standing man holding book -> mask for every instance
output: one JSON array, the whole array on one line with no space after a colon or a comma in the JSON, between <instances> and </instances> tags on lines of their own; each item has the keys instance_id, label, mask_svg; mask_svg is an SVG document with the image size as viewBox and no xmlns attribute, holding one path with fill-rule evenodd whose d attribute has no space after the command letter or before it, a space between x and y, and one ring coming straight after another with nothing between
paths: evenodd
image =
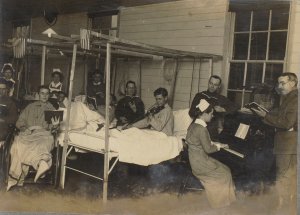
<instances>
[{"instance_id":1,"label":"standing man holding book","mask_svg":"<svg viewBox=\"0 0 300 215\"><path fill-rule=\"evenodd\" d=\"M278 91L281 96L281 103L279 107L269 112L267 112L261 108L256 109L252 108L252 110L258 115L263 118L263 122L271 126L275 127L276 131L274 141L274 148L273 152L276 157L277 178L276 183L276 187L279 193L279 207L284 203L291 203L292 213L293 215L296 210L296 183L297 175L296 177L297 167L297 138L298 108L298 91L297 87L298 81L296 74L287 72L280 75L278 79Z\"/></svg>"},{"instance_id":2,"label":"standing man holding book","mask_svg":"<svg viewBox=\"0 0 300 215\"><path fill-rule=\"evenodd\" d=\"M238 110L238 106L232 102L227 98L224 96L219 94L220 89L221 87L222 81L220 77L216 75L212 75L209 79L208 84L208 89L205 91L200 92L196 94L192 102L189 112L190 117L194 119L196 116L197 118L197 112L196 107L199 103L201 99L204 99L208 101L213 107L215 111L215 116L208 125L207 127L211 136L212 139L215 140L218 138L218 134L222 131L223 127L223 119L225 114L233 113L234 112Z\"/></svg>"}]
</instances>

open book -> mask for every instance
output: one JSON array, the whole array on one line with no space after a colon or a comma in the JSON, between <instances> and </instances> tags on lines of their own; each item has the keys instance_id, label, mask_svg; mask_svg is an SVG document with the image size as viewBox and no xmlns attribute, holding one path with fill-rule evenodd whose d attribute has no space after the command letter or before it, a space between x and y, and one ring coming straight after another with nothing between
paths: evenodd
<instances>
[{"instance_id":1,"label":"open book","mask_svg":"<svg viewBox=\"0 0 300 215\"><path fill-rule=\"evenodd\" d=\"M264 111L269 112L269 110L255 102L251 102L251 103L246 104L243 106L249 109L253 108L254 109L258 109L259 111L259 108L263 109Z\"/></svg>"},{"instance_id":2,"label":"open book","mask_svg":"<svg viewBox=\"0 0 300 215\"><path fill-rule=\"evenodd\" d=\"M56 118L59 119L60 122L63 121L63 111L61 110L55 110L53 111L47 110L43 113L45 113L45 121L50 124L51 124L51 120L52 118Z\"/></svg>"}]
</instances>

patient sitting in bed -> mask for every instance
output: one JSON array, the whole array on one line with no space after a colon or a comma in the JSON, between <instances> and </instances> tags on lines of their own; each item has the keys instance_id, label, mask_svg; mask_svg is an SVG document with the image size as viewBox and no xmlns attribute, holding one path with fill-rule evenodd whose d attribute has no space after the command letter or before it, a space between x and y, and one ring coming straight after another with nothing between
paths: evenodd
<instances>
[{"instance_id":1,"label":"patient sitting in bed","mask_svg":"<svg viewBox=\"0 0 300 215\"><path fill-rule=\"evenodd\" d=\"M154 106L148 111L145 118L135 123L127 125L123 128L137 127L135 128L146 128L148 127L157 131L160 131L164 133L168 136L172 136L173 135L174 125L174 118L171 107L167 104L168 98L168 93L166 89L164 88L159 88L154 91L154 95L156 102Z\"/></svg>"},{"instance_id":2,"label":"patient sitting in bed","mask_svg":"<svg viewBox=\"0 0 300 215\"><path fill-rule=\"evenodd\" d=\"M109 114L109 120L110 124L115 118L115 114L116 104L117 103L116 98L115 96L111 94L110 97ZM105 105L98 105L96 111L105 118L106 115L105 110ZM91 107L89 104L89 108L92 110L95 110L92 105Z\"/></svg>"}]
</instances>

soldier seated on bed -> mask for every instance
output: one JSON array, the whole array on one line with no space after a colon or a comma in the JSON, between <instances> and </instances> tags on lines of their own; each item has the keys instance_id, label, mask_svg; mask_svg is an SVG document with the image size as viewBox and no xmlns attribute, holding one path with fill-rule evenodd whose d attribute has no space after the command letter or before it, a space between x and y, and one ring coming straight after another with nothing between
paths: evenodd
<instances>
[{"instance_id":1,"label":"soldier seated on bed","mask_svg":"<svg viewBox=\"0 0 300 215\"><path fill-rule=\"evenodd\" d=\"M126 129L127 128L133 127L142 128L149 128L159 131L164 132L166 135L171 136L173 135L174 122L174 118L171 107L167 104L168 98L168 93L166 89L164 88L159 88L154 91L154 96L156 101L155 105L148 110L146 114L145 118L135 123L127 125Z\"/></svg>"},{"instance_id":2,"label":"soldier seated on bed","mask_svg":"<svg viewBox=\"0 0 300 215\"><path fill-rule=\"evenodd\" d=\"M125 97L119 100L117 104L115 114L116 112L117 124L120 125L124 125L129 123L131 124L140 120L144 118L145 110L144 104L142 100L136 94L136 83L133 81L128 81L126 84L125 94L126 93Z\"/></svg>"}]
</instances>

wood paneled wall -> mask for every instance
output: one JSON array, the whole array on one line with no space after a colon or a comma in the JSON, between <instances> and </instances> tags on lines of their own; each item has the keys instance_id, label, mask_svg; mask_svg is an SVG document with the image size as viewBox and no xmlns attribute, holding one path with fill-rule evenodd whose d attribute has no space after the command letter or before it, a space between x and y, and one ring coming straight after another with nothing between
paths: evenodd
<instances>
[{"instance_id":1,"label":"wood paneled wall","mask_svg":"<svg viewBox=\"0 0 300 215\"><path fill-rule=\"evenodd\" d=\"M300 36L299 38L300 32L300 1L292 1L291 4L292 4L291 11L290 20L290 24L289 29L290 27L288 42L288 55L286 71L289 72L293 72L297 74L299 79L300 71Z\"/></svg>"},{"instance_id":2,"label":"wood paneled wall","mask_svg":"<svg viewBox=\"0 0 300 215\"><path fill-rule=\"evenodd\" d=\"M121 10L120 15L120 37L139 42L171 48L188 51L223 55L223 50L225 26L225 20L227 8L227 0L217 0L213 1L205 0L183 0L181 1L126 8ZM187 108L196 92L206 90L208 79L210 75L208 60L202 60L201 65L199 59L187 61L180 61L178 65L178 74L174 100L174 109ZM164 87L169 90L171 86L164 80L164 76L162 66L162 60L156 61L142 61L142 91L141 96L147 108L154 103L153 92L157 87ZM222 75L222 61L218 61L213 63L214 74ZM126 67L118 67L119 74L126 72ZM130 78L134 79L134 75L126 78Z\"/></svg>"}]
</instances>

